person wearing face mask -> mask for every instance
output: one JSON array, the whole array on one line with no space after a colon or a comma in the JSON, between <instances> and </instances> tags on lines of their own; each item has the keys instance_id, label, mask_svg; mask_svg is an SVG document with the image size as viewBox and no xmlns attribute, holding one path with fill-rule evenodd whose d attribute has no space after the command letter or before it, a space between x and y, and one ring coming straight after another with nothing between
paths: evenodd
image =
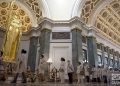
<instances>
[{"instance_id":1,"label":"person wearing face mask","mask_svg":"<svg viewBox=\"0 0 120 86\"><path fill-rule=\"evenodd\" d=\"M61 59L60 69L59 70L61 83L64 83L65 81L65 60L62 56Z\"/></svg>"},{"instance_id":2,"label":"person wearing face mask","mask_svg":"<svg viewBox=\"0 0 120 86\"><path fill-rule=\"evenodd\" d=\"M18 79L19 74L22 74L22 83L26 83L27 82L25 73L27 68L26 63L26 55L27 51L23 49L21 51L21 57L17 59L17 64L18 62L17 67L16 74L12 82L10 83L16 83L17 81L17 77Z\"/></svg>"},{"instance_id":3,"label":"person wearing face mask","mask_svg":"<svg viewBox=\"0 0 120 86\"><path fill-rule=\"evenodd\" d=\"M38 68L39 75L39 79L41 82L45 81L45 69L47 62L44 56L45 55L41 55L41 56Z\"/></svg>"},{"instance_id":4,"label":"person wearing face mask","mask_svg":"<svg viewBox=\"0 0 120 86\"><path fill-rule=\"evenodd\" d=\"M77 71L77 78L78 80L77 82L79 85L80 81L82 85L84 81L84 67L82 63L80 62L78 62Z\"/></svg>"}]
</instances>

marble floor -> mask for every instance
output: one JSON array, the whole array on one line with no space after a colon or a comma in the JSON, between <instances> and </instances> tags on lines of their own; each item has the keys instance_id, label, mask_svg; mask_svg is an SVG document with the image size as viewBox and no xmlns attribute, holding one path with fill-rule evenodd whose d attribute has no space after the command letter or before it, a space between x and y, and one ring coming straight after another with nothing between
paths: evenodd
<instances>
[{"instance_id":1,"label":"marble floor","mask_svg":"<svg viewBox=\"0 0 120 86\"><path fill-rule=\"evenodd\" d=\"M45 83L28 83L24 84L20 83L14 84L2 82L0 82L0 86L120 86L120 85L110 85L104 84L90 83L78 84L74 83L72 84L68 84L54 83L47 83L49 82Z\"/></svg>"}]
</instances>

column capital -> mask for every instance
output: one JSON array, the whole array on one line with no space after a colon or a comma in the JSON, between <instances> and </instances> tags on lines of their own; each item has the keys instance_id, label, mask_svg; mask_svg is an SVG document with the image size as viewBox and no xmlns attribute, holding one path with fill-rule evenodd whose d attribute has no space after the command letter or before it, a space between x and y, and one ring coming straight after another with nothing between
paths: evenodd
<instances>
[{"instance_id":1,"label":"column capital","mask_svg":"<svg viewBox=\"0 0 120 86\"><path fill-rule=\"evenodd\" d=\"M36 30L32 30L30 33L30 37L39 37L41 33L40 31Z\"/></svg>"},{"instance_id":2,"label":"column capital","mask_svg":"<svg viewBox=\"0 0 120 86\"><path fill-rule=\"evenodd\" d=\"M41 26L41 29L45 29L46 28L52 30L53 24L54 24L52 20L46 18L46 19L38 25Z\"/></svg>"},{"instance_id":3,"label":"column capital","mask_svg":"<svg viewBox=\"0 0 120 86\"><path fill-rule=\"evenodd\" d=\"M44 28L40 31L52 31L50 30L52 29Z\"/></svg>"},{"instance_id":4,"label":"column capital","mask_svg":"<svg viewBox=\"0 0 120 86\"><path fill-rule=\"evenodd\" d=\"M82 31L83 30L78 27L73 27L75 28L71 29L71 31L76 30L80 31L81 33Z\"/></svg>"},{"instance_id":5,"label":"column capital","mask_svg":"<svg viewBox=\"0 0 120 86\"><path fill-rule=\"evenodd\" d=\"M92 27L87 27L88 29L88 36L92 36L96 37L96 33L98 33L98 32L95 27L90 26Z\"/></svg>"},{"instance_id":6,"label":"column capital","mask_svg":"<svg viewBox=\"0 0 120 86\"><path fill-rule=\"evenodd\" d=\"M96 41L96 37L94 36L85 36L88 38L94 38Z\"/></svg>"}]
</instances>

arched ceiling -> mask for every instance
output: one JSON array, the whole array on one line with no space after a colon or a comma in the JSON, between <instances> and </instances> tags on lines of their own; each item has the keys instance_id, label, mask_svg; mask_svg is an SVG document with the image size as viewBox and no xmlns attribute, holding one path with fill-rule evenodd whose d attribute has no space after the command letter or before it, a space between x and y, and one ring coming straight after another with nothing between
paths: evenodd
<instances>
[{"instance_id":1,"label":"arched ceiling","mask_svg":"<svg viewBox=\"0 0 120 86\"><path fill-rule=\"evenodd\" d=\"M82 12L80 16L82 18L85 23L89 25L90 18L91 19L95 21L92 26L95 26L100 33L112 41L117 44L120 44L120 0L86 0L86 2L84 6L83 7ZM106 4L107 5L100 10L100 11L96 16L96 18L90 15L94 12L95 12L95 9L100 8L97 6L100 6L102 1L103 4L105 1L111 1L110 3Z\"/></svg>"},{"instance_id":2,"label":"arched ceiling","mask_svg":"<svg viewBox=\"0 0 120 86\"><path fill-rule=\"evenodd\" d=\"M98 4L100 1L103 1L101 0L86 0L85 4L83 6L81 11L82 11L80 15L80 16L85 23L88 23L89 20L91 16L90 16L92 12Z\"/></svg>"},{"instance_id":3,"label":"arched ceiling","mask_svg":"<svg viewBox=\"0 0 120 86\"><path fill-rule=\"evenodd\" d=\"M16 0L16 2L13 7L13 11L19 14L20 16L20 18L22 22L22 28L23 32L24 32L28 31L32 26L33 28L32 23L34 23L35 21L39 21L42 17L42 12L37 1L38 0L19 0L20 2L19 2ZM9 12L10 14L10 8L9 10L10 2L13 0L1 0L0 3L0 25L2 28L6 28L7 21L8 17L9 14L10 16ZM31 15L30 17L30 14L27 12L26 11L23 7L18 4L21 2L26 8L26 9L30 11L33 15ZM31 16L33 17L34 14L34 18L30 18L32 17Z\"/></svg>"},{"instance_id":4,"label":"arched ceiling","mask_svg":"<svg viewBox=\"0 0 120 86\"><path fill-rule=\"evenodd\" d=\"M100 32L113 41L119 44L120 44L120 0L118 1L119 0L115 0L108 5L102 10L101 11L97 17L95 24L96 28L97 27Z\"/></svg>"}]
</instances>

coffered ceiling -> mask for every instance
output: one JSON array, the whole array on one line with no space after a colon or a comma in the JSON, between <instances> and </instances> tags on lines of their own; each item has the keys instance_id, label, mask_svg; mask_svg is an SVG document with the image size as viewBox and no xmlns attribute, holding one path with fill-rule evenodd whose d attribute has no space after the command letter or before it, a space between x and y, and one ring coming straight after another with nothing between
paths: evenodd
<instances>
[{"instance_id":1,"label":"coffered ceiling","mask_svg":"<svg viewBox=\"0 0 120 86\"><path fill-rule=\"evenodd\" d=\"M102 10L101 11L99 14L98 16L97 14L97 18L95 24L95 25L99 31L101 33L107 37L111 40L118 44L120 44L120 0L118 1L119 0L115 0L108 5Z\"/></svg>"},{"instance_id":2,"label":"coffered ceiling","mask_svg":"<svg viewBox=\"0 0 120 86\"><path fill-rule=\"evenodd\" d=\"M91 26L95 26L98 31L103 35L115 43L120 44L120 0L86 0L85 5L83 7L82 12L80 16L85 23L89 25L89 23L90 19L91 19L95 20L94 24ZM105 4L106 6L100 9L100 11L96 16L96 18L90 15L94 12L95 12L96 9L99 8L100 5L103 5L100 3L105 3L105 1L110 1L110 3Z\"/></svg>"}]
</instances>

